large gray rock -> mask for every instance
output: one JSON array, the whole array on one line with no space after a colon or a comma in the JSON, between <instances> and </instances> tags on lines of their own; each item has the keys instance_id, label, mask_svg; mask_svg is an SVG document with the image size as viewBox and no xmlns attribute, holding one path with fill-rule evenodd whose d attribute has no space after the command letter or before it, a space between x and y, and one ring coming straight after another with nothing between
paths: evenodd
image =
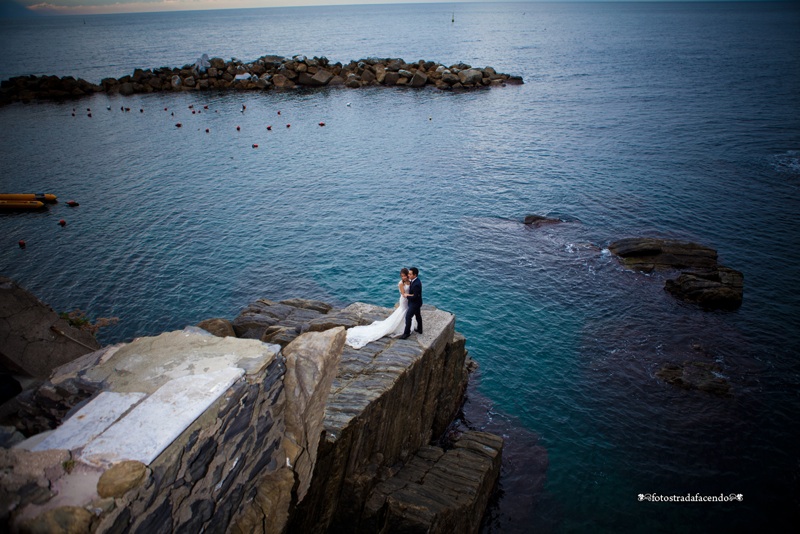
<instances>
[{"instance_id":1,"label":"large gray rock","mask_svg":"<svg viewBox=\"0 0 800 534\"><path fill-rule=\"evenodd\" d=\"M427 83L428 79L427 75L421 70L417 70L412 77L409 83L410 87L423 87Z\"/></svg>"},{"instance_id":2,"label":"large gray rock","mask_svg":"<svg viewBox=\"0 0 800 534\"><path fill-rule=\"evenodd\" d=\"M619 257L624 265L635 269L648 272L653 270L680 269L690 268L695 269L712 269L717 267L717 251L711 248L694 243L668 239L646 238L627 238L611 243L608 248L612 253Z\"/></svg>"},{"instance_id":3,"label":"large gray rock","mask_svg":"<svg viewBox=\"0 0 800 534\"><path fill-rule=\"evenodd\" d=\"M467 69L465 70L461 70L458 75L460 82L464 85L480 85L483 75L481 70L477 69Z\"/></svg>"},{"instance_id":4,"label":"large gray rock","mask_svg":"<svg viewBox=\"0 0 800 534\"><path fill-rule=\"evenodd\" d=\"M723 266L719 266L716 270L693 272L683 272L677 279L665 281L665 290L680 300L697 304L706 310L735 310L741 306L743 299L743 273Z\"/></svg>"},{"instance_id":5,"label":"large gray rock","mask_svg":"<svg viewBox=\"0 0 800 534\"><path fill-rule=\"evenodd\" d=\"M0 276L0 371L43 379L47 379L55 368L100 348L99 344L91 333L74 328L51 308L10 279Z\"/></svg>"}]
</instances>

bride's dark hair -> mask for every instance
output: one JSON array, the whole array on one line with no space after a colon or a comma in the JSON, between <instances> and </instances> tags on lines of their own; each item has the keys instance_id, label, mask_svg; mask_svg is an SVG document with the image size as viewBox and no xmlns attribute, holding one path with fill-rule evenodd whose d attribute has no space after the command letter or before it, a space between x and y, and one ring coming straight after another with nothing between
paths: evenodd
<instances>
[{"instance_id":1,"label":"bride's dark hair","mask_svg":"<svg viewBox=\"0 0 800 534\"><path fill-rule=\"evenodd\" d=\"M404 267L400 270L401 275L402 274L409 274L409 269Z\"/></svg>"}]
</instances>

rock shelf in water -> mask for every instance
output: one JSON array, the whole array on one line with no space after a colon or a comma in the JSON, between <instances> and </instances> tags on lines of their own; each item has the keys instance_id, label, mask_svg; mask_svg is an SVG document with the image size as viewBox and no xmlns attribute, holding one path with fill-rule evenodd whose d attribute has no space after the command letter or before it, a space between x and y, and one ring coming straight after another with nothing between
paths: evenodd
<instances>
[{"instance_id":1,"label":"rock shelf in water","mask_svg":"<svg viewBox=\"0 0 800 534\"><path fill-rule=\"evenodd\" d=\"M226 61L220 58L200 59L194 64L177 68L136 69L132 75L103 79L99 85L69 76L18 76L3 81L0 85L0 105L16 101L55 100L80 97L100 92L125 95L159 92L222 90L260 91L278 89L288 90L305 87L341 86L351 88L370 86L433 87L443 90L464 90L523 83L522 77L499 73L492 67L478 68L462 63L447 66L431 61L420 60L409 64L402 59L384 58L370 58L341 63L332 63L326 58L295 56L291 58L267 55L249 63L233 59Z\"/></svg>"}]
</instances>

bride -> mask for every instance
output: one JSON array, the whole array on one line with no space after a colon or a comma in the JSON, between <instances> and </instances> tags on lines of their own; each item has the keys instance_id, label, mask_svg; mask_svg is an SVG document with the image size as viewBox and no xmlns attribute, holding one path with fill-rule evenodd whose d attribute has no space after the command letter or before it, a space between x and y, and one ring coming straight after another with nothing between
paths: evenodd
<instances>
[{"instance_id":1,"label":"bride","mask_svg":"<svg viewBox=\"0 0 800 534\"><path fill-rule=\"evenodd\" d=\"M408 278L409 270L404 267L400 272L401 279L397 285L400 296L398 305L394 312L387 318L381 321L376 321L369 325L356 326L347 330L346 339L346 343L350 346L357 349L362 347L373 341L377 340L385 336L393 334L395 337L400 335L404 329L406 312L408 308L408 303L405 294L409 291L410 282ZM415 324L416 320L413 320L412 328L416 328Z\"/></svg>"}]
</instances>

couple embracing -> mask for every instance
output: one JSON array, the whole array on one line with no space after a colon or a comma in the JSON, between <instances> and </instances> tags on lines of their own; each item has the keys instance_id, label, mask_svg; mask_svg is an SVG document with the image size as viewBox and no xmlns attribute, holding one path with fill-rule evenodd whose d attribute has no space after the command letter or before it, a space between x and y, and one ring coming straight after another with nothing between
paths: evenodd
<instances>
[{"instance_id":1,"label":"couple embracing","mask_svg":"<svg viewBox=\"0 0 800 534\"><path fill-rule=\"evenodd\" d=\"M406 339L410 336L412 328L419 334L423 334L421 311L422 301L422 284L418 277L419 271L415 266L408 269L403 267L400 272L400 280L397 285L400 296L398 305L394 312L387 318L381 321L376 321L369 325L356 326L347 330L346 343L355 348L360 348L371 342L388 335L402 339ZM403 327L402 335L399 333Z\"/></svg>"}]
</instances>

